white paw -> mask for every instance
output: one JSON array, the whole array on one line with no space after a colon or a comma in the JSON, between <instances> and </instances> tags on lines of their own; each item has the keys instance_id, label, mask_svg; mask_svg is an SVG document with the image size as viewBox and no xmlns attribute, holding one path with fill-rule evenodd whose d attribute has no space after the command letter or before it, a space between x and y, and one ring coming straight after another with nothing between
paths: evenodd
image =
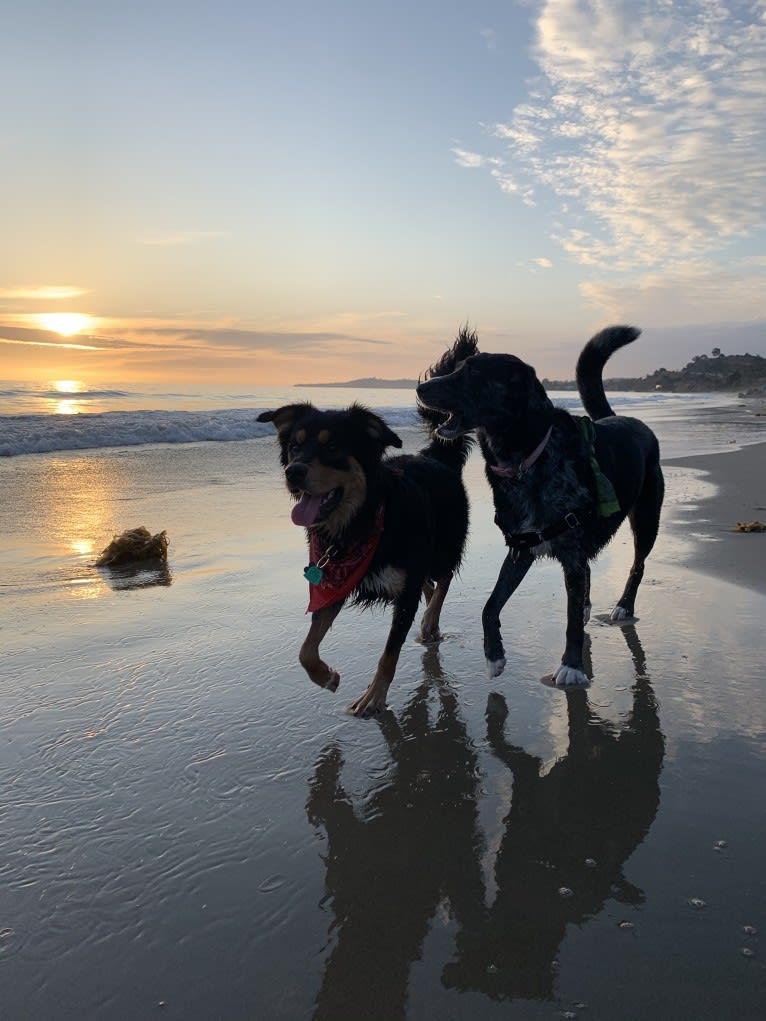
<instances>
[{"instance_id":1,"label":"white paw","mask_svg":"<svg viewBox=\"0 0 766 1021\"><path fill-rule=\"evenodd\" d=\"M629 619L631 616L626 609L618 604L615 606L610 615L610 620L614 622Z\"/></svg>"},{"instance_id":2,"label":"white paw","mask_svg":"<svg viewBox=\"0 0 766 1021\"><path fill-rule=\"evenodd\" d=\"M554 676L554 680L557 687L584 687L589 686L590 682L586 675L580 670L575 668L569 667L562 664Z\"/></svg>"},{"instance_id":3,"label":"white paw","mask_svg":"<svg viewBox=\"0 0 766 1021\"><path fill-rule=\"evenodd\" d=\"M491 679L500 675L504 671L506 664L506 658L502 658L497 660L486 660L488 677Z\"/></svg>"}]
</instances>

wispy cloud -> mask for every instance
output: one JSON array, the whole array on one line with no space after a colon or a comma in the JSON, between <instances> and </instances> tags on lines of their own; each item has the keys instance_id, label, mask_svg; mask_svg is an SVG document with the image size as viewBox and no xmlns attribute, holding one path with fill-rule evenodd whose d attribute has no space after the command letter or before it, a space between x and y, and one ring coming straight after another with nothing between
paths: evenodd
<instances>
[{"instance_id":1,"label":"wispy cloud","mask_svg":"<svg viewBox=\"0 0 766 1021\"><path fill-rule=\"evenodd\" d=\"M0 300L21 301L45 301L66 300L79 297L89 293L84 289L72 286L42 285L19 285L0 288Z\"/></svg>"},{"instance_id":2,"label":"wispy cloud","mask_svg":"<svg viewBox=\"0 0 766 1021\"><path fill-rule=\"evenodd\" d=\"M267 351L317 353L328 350L335 352L358 351L379 346L387 346L389 341L330 331L253 330L221 326L204 326L148 322L133 320L106 324L97 336L89 335L83 343L70 339L63 341L55 331L0 324L0 343L19 345L54 347L75 347L82 350L115 351L131 350L180 352L223 351L245 355Z\"/></svg>"},{"instance_id":3,"label":"wispy cloud","mask_svg":"<svg viewBox=\"0 0 766 1021\"><path fill-rule=\"evenodd\" d=\"M544 257L540 257L533 260L536 265L540 267L545 269L552 268L554 263L549 259Z\"/></svg>"},{"instance_id":4,"label":"wispy cloud","mask_svg":"<svg viewBox=\"0 0 766 1021\"><path fill-rule=\"evenodd\" d=\"M486 46L488 50L496 50L498 45L498 39L496 31L492 28L484 28L480 30L480 34L484 40Z\"/></svg>"},{"instance_id":5,"label":"wispy cloud","mask_svg":"<svg viewBox=\"0 0 766 1021\"><path fill-rule=\"evenodd\" d=\"M488 157L456 147L453 147L452 151L455 156L455 162L460 166L468 168L493 167L497 167L501 166L503 161L497 157Z\"/></svg>"},{"instance_id":6,"label":"wispy cloud","mask_svg":"<svg viewBox=\"0 0 766 1021\"><path fill-rule=\"evenodd\" d=\"M675 259L704 256L763 227L766 204L766 115L766 0L726 5L720 0L635 0L611 4L590 0L544 0L539 9L533 53L541 73L508 121L489 130L498 147L487 155L454 149L459 165L490 169L502 189L529 202L552 203L560 225L550 233L573 259L585 265L621 270L664 265Z\"/></svg>"}]
</instances>

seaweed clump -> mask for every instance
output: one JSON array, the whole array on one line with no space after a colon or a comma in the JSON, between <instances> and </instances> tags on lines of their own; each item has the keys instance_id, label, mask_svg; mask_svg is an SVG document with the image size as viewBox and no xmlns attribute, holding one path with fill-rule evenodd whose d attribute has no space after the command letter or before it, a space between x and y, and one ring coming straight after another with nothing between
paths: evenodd
<instances>
[{"instance_id":1,"label":"seaweed clump","mask_svg":"<svg viewBox=\"0 0 766 1021\"><path fill-rule=\"evenodd\" d=\"M94 565L98 567L106 566L111 567L120 566L142 561L166 562L169 541L165 530L152 536L148 529L142 526L124 531L121 535L115 535L110 543L101 553Z\"/></svg>"}]
</instances>

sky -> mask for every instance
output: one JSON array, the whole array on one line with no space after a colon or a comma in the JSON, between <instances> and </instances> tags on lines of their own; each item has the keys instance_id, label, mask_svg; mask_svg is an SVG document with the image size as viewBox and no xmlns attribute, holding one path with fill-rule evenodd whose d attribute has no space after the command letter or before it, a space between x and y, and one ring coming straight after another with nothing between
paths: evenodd
<instances>
[{"instance_id":1,"label":"sky","mask_svg":"<svg viewBox=\"0 0 766 1021\"><path fill-rule=\"evenodd\" d=\"M644 330L638 342L617 356L606 374L633 375L682 366L697 353L766 353L766 1L672 0L387 0L215 0L10 0L2 5L0 79L5 111L0 135L3 241L0 257L0 378L11 381L188 382L249 386L419 376L466 323L477 330L481 350L514 352L548 378L571 378L581 345L605 324L627 322Z\"/></svg>"}]
</instances>

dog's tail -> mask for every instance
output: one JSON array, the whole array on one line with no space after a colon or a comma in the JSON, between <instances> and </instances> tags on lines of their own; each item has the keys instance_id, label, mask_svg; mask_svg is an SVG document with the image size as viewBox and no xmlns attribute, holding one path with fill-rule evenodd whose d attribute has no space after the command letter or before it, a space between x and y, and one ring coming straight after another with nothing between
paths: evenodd
<instances>
[{"instance_id":1,"label":"dog's tail","mask_svg":"<svg viewBox=\"0 0 766 1021\"><path fill-rule=\"evenodd\" d=\"M635 327L623 325L609 326L596 334L585 346L579 357L576 370L577 387L584 407L588 415L594 420L613 416L615 413L609 404L605 394L602 375L604 365L614 352L637 339L641 331Z\"/></svg>"},{"instance_id":2,"label":"dog's tail","mask_svg":"<svg viewBox=\"0 0 766 1021\"><path fill-rule=\"evenodd\" d=\"M428 408L418 402L418 413L428 428L430 436L430 444L421 452L436 459L457 471L461 471L473 444L473 438L468 435L463 435L449 441L436 435L436 428L450 417L447 413ZM424 373L424 380L449 375L467 358L478 353L478 338L476 332L466 325L461 328L453 345L445 351L441 358Z\"/></svg>"}]
</instances>

